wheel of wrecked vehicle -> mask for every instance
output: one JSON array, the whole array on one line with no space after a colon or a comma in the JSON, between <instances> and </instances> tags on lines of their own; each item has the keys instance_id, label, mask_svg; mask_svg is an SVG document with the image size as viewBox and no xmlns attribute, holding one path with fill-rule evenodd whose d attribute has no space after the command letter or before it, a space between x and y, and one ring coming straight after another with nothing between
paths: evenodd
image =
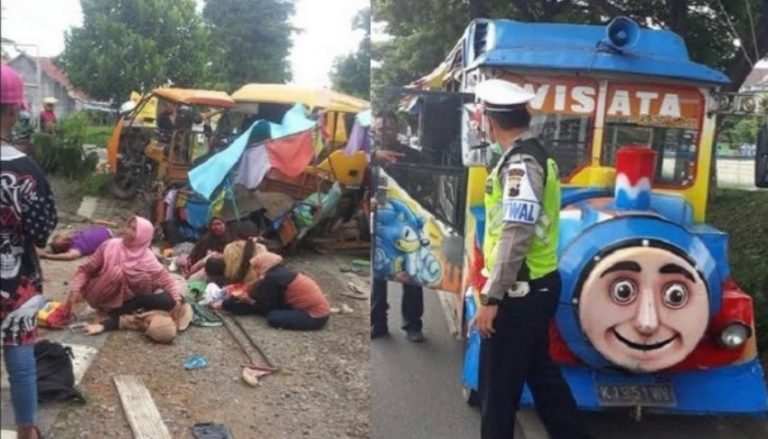
<instances>
[{"instance_id":1,"label":"wheel of wrecked vehicle","mask_svg":"<svg viewBox=\"0 0 768 439\"><path fill-rule=\"evenodd\" d=\"M116 198L122 200L133 200L137 195L139 187L139 182L134 179L129 173L120 173L113 176L110 182L109 189L111 194Z\"/></svg>"},{"instance_id":2,"label":"wheel of wrecked vehicle","mask_svg":"<svg viewBox=\"0 0 768 439\"><path fill-rule=\"evenodd\" d=\"M480 407L480 398L478 392L475 390L471 389L464 384L462 387L462 395L464 400L469 406L474 407Z\"/></svg>"}]
</instances>

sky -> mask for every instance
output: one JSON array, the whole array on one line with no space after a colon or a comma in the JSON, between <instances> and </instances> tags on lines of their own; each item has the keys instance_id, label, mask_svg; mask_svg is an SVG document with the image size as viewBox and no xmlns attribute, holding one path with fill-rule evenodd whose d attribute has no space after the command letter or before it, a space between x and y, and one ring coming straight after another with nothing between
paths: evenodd
<instances>
[{"instance_id":1,"label":"sky","mask_svg":"<svg viewBox=\"0 0 768 439\"><path fill-rule=\"evenodd\" d=\"M294 37L294 45L290 58L294 76L293 83L308 86L330 86L329 74L335 57L354 52L363 36L363 31L352 31L352 19L359 10L369 5L369 0L296 0L296 12L292 24L303 31ZM64 48L64 33L68 28L82 25L82 14L79 0L1 0L2 12L2 36L20 43L39 45L40 56L57 56ZM34 56L36 48L30 48L28 52Z\"/></svg>"}]
</instances>

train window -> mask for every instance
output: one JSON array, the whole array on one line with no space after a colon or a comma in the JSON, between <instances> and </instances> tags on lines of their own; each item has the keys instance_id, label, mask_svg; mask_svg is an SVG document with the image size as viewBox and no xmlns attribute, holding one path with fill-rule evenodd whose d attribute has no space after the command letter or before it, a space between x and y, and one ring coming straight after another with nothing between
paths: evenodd
<instances>
[{"instance_id":1,"label":"train window","mask_svg":"<svg viewBox=\"0 0 768 439\"><path fill-rule=\"evenodd\" d=\"M628 145L645 145L654 149L657 153L657 162L655 180L656 184L675 186L686 186L692 183L695 176L696 166L696 147L698 140L698 131L690 129L673 127L659 127L645 126L628 123L614 123L609 120L605 130L601 160L601 164L605 166L615 166L616 149Z\"/></svg>"},{"instance_id":2,"label":"train window","mask_svg":"<svg viewBox=\"0 0 768 439\"><path fill-rule=\"evenodd\" d=\"M560 170L561 178L566 178L581 166L588 163L589 155L589 146L591 142L592 120L590 115L572 115L552 113L536 113L532 119L531 130L537 136L543 145L556 161Z\"/></svg>"}]
</instances>

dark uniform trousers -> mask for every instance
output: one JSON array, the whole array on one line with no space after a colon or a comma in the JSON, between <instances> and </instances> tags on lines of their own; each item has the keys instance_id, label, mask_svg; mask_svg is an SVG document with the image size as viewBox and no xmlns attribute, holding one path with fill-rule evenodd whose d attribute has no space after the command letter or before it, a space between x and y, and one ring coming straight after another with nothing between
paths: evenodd
<instances>
[{"instance_id":1,"label":"dark uniform trousers","mask_svg":"<svg viewBox=\"0 0 768 439\"><path fill-rule=\"evenodd\" d=\"M423 300L423 287L418 285L403 284L403 293L401 305L401 310L404 323L402 329L409 332L417 332L422 330L422 318L424 309ZM389 306L387 302L387 279L374 278L373 283L371 302L371 312L370 316L372 331L387 330L387 313Z\"/></svg>"},{"instance_id":2,"label":"dark uniform trousers","mask_svg":"<svg viewBox=\"0 0 768 439\"><path fill-rule=\"evenodd\" d=\"M549 358L548 325L556 310L560 293L561 281L559 273L555 272L531 282L531 291L522 298L505 298L499 308L494 324L495 334L481 342L479 389L482 411L482 439L513 439L516 415L524 383L527 382L532 392L537 412L547 429L552 439L576 439L589 437L577 416L576 405L569 388L563 378L559 367Z\"/></svg>"}]
</instances>

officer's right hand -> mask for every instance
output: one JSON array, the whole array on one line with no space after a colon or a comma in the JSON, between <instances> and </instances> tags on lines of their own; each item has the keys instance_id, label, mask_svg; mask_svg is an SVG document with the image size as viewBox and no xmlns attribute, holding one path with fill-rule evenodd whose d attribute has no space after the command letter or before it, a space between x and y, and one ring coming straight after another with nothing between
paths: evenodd
<instances>
[{"instance_id":1,"label":"officer's right hand","mask_svg":"<svg viewBox=\"0 0 768 439\"><path fill-rule=\"evenodd\" d=\"M498 305L481 305L470 326L475 326L480 333L482 338L489 338L496 332L493 326L498 310Z\"/></svg>"}]
</instances>

